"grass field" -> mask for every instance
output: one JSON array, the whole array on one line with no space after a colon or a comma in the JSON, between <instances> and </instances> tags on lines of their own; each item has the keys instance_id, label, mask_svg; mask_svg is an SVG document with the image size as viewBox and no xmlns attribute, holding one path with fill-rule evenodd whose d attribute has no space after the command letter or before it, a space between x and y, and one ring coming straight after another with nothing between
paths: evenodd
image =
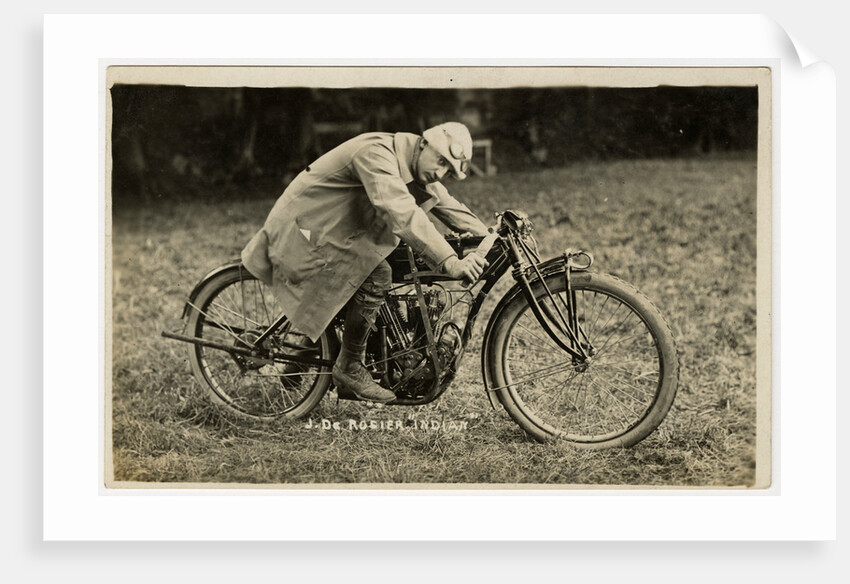
<instances>
[{"instance_id":1,"label":"grass field","mask_svg":"<svg viewBox=\"0 0 850 584\"><path fill-rule=\"evenodd\" d=\"M679 344L681 366L679 393L668 416L658 430L634 448L589 452L565 445L533 443L500 409L493 411L484 392L479 363L480 338L492 307L511 282L503 280L486 302L455 383L441 399L427 406L371 408L359 403L339 402L331 392L307 421L283 421L269 425L235 423L211 408L189 370L188 345L160 337L161 330L179 330L182 306L191 288L210 269L235 256L263 222L277 195L224 202L158 203L154 206L115 209L112 228L112 447L115 480L180 483L287 483L522 484L729 486L751 485L755 477L756 397L756 162L750 157L738 159L628 161L578 164L570 168L476 178L447 186L489 224L495 211L516 207L531 215L544 258L576 246L594 252L596 270L616 274L642 290L664 313ZM341 422L338 430L321 428L322 420Z\"/></svg>"}]
</instances>

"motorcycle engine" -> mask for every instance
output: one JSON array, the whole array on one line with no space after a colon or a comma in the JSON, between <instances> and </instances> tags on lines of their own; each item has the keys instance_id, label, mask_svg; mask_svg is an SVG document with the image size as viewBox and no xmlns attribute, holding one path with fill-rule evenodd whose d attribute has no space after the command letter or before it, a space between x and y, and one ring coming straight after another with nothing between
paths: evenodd
<instances>
[{"instance_id":1,"label":"motorcycle engine","mask_svg":"<svg viewBox=\"0 0 850 584\"><path fill-rule=\"evenodd\" d=\"M388 321L388 344L390 351L390 359L387 369L387 379L393 387L403 381L403 385L397 392L411 396L415 396L423 393L431 387L436 375L433 365L426 352L427 337L420 315L419 299L414 292L390 297L388 301L385 316ZM435 287L423 291L427 315L433 332L445 310L447 294L444 289ZM399 339L399 329L405 338ZM389 331L396 331L395 335L390 335Z\"/></svg>"}]
</instances>

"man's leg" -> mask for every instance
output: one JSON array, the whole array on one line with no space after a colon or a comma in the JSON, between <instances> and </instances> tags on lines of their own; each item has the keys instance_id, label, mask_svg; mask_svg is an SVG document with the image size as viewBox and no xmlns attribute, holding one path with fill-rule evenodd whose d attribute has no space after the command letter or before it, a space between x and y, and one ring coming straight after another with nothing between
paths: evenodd
<instances>
[{"instance_id":1,"label":"man's leg","mask_svg":"<svg viewBox=\"0 0 850 584\"><path fill-rule=\"evenodd\" d=\"M387 262L383 260L370 275L348 303L344 327L342 348L333 369L333 380L337 386L346 388L363 400L382 402L390 401L396 397L393 392L378 385L363 365L367 339L384 299L385 292L391 287L391 269Z\"/></svg>"}]
</instances>

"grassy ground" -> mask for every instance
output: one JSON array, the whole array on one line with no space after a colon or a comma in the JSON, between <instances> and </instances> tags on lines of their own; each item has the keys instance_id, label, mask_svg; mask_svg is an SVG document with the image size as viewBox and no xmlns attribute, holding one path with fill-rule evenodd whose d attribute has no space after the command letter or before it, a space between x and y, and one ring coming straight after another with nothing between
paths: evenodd
<instances>
[{"instance_id":1,"label":"grassy ground","mask_svg":"<svg viewBox=\"0 0 850 584\"><path fill-rule=\"evenodd\" d=\"M617 274L642 290L665 313L680 347L682 369L678 397L662 426L633 449L585 452L563 444L540 444L530 441L502 410L492 410L482 388L479 360L480 336L490 311L510 282L502 281L485 305L456 382L440 400L426 406L372 408L327 396L308 421L283 421L274 425L236 424L216 412L204 398L189 369L187 345L160 337L160 331L178 329L185 296L205 272L237 254L263 221L276 196L262 200L207 203L159 204L155 207L117 209L113 216L112 425L114 476L117 481L287 483L435 483L653 485L711 486L752 484L755 468L755 259L756 166L754 158L576 164L572 168L471 179L448 187L489 223L494 211L518 207L531 215L544 258L572 246L593 251L597 270ZM322 419L340 423L340 429L321 429ZM360 423L376 422L378 429L360 429Z\"/></svg>"}]
</instances>

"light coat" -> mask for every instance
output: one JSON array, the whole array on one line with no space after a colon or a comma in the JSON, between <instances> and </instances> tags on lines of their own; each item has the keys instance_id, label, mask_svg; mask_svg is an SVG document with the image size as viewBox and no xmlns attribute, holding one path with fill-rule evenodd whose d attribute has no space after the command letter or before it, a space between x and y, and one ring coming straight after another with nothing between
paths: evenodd
<instances>
[{"instance_id":1,"label":"light coat","mask_svg":"<svg viewBox=\"0 0 850 584\"><path fill-rule=\"evenodd\" d=\"M322 156L296 177L275 204L262 228L250 241L241 253L242 263L253 275L272 287L276 298L295 328L315 341L373 270L394 250L402 239L431 266L436 267L455 253L428 217L427 210L454 231L485 235L487 230L483 223L465 206L450 195L443 185L438 182L422 186L414 181L414 165L421 137L412 134L369 133L355 137Z\"/></svg>"}]
</instances>

